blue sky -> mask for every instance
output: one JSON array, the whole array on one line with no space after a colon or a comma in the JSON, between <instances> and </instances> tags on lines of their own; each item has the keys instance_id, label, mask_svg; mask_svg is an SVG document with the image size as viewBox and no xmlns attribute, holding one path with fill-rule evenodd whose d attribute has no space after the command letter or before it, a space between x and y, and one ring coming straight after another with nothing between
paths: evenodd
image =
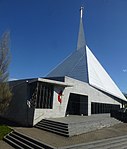
<instances>
[{"instance_id":1,"label":"blue sky","mask_svg":"<svg viewBox=\"0 0 127 149\"><path fill-rule=\"evenodd\" d=\"M10 66L10 78L15 78L17 79L24 78L43 77L52 69L65 58L76 49L79 25L79 9L82 4L85 8L85 13L83 19L86 40L87 44L94 54L122 91L127 92L127 27L127 0L62 0L0 0L0 36L5 30L10 30L11 34L11 41L10 45L12 58Z\"/></svg>"}]
</instances>

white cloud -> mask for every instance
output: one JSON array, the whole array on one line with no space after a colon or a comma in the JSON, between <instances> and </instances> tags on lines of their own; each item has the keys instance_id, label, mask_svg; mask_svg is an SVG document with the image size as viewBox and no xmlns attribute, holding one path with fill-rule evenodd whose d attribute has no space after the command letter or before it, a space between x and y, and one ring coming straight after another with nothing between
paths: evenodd
<instances>
[{"instance_id":1,"label":"white cloud","mask_svg":"<svg viewBox=\"0 0 127 149\"><path fill-rule=\"evenodd\" d=\"M125 73L127 72L127 69L125 69L121 70Z\"/></svg>"}]
</instances>

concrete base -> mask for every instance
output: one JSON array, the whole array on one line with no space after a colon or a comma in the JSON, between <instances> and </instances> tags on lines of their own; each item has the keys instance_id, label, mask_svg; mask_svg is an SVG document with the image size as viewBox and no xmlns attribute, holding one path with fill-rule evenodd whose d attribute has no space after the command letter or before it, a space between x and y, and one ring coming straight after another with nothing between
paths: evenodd
<instances>
[{"instance_id":1,"label":"concrete base","mask_svg":"<svg viewBox=\"0 0 127 149\"><path fill-rule=\"evenodd\" d=\"M116 124L123 123L115 119L110 117L110 114L95 114L97 115L87 116L80 116L72 115L62 118L54 118L46 119L54 122L55 122L67 124L68 126L69 136L72 136L81 134L97 130L105 127L109 127L114 125Z\"/></svg>"}]
</instances>

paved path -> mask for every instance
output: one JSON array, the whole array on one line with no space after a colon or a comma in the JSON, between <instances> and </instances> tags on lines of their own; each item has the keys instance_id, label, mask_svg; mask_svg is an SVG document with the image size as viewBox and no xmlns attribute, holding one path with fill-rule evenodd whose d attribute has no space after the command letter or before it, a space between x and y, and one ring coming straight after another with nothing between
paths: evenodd
<instances>
[{"instance_id":1,"label":"paved path","mask_svg":"<svg viewBox=\"0 0 127 149\"><path fill-rule=\"evenodd\" d=\"M1 140L0 141L0 149L14 149L14 148L10 146L10 145L5 142Z\"/></svg>"},{"instance_id":2,"label":"paved path","mask_svg":"<svg viewBox=\"0 0 127 149\"><path fill-rule=\"evenodd\" d=\"M127 124L125 123L120 123L110 127L107 127L97 130L76 136L70 137L69 138L65 137L49 132L45 131L35 128L34 128L16 127L16 126L12 128L24 134L34 138L45 143L55 147L58 148L64 147L68 146L73 145L84 143L88 143L94 141L96 141L104 139L111 138L119 136L127 135ZM72 121L73 118L75 122L75 123L79 121L76 117L72 117L70 121L69 119L70 124ZM89 123L92 123L91 117L86 117L86 119L88 119L90 118ZM93 115L94 119L98 121L100 120L98 118L94 118L97 117ZM105 117L106 115L105 119L104 116L104 115L100 115L100 117L103 117L104 119L105 120L107 116L106 114ZM79 117L79 119L83 120L83 117ZM6 147L2 147L2 149L6 148L9 149ZM69 118L65 119L68 121ZM2 144L5 145L7 144ZM61 120L60 118L59 120Z\"/></svg>"},{"instance_id":3,"label":"paved path","mask_svg":"<svg viewBox=\"0 0 127 149\"><path fill-rule=\"evenodd\" d=\"M118 124L111 127L105 128L91 132L76 136L75 136L68 138L55 134L41 130L34 128L22 128L20 127L14 128L18 131L34 138L43 142L51 145L55 147L62 147L72 145L83 143L86 143L103 139L105 139L120 136L127 135L127 124L123 123L119 124Z\"/></svg>"},{"instance_id":4,"label":"paved path","mask_svg":"<svg viewBox=\"0 0 127 149\"><path fill-rule=\"evenodd\" d=\"M75 145L68 146L60 148L58 149L127 149L127 135L123 135L125 136L120 136L107 139L105 139L101 140L88 143L84 143Z\"/></svg>"}]
</instances>

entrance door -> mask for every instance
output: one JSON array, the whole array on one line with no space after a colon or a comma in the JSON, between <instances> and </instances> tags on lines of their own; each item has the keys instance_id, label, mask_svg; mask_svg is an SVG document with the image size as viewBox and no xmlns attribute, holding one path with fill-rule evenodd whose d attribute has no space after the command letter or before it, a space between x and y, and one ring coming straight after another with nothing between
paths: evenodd
<instances>
[{"instance_id":1,"label":"entrance door","mask_svg":"<svg viewBox=\"0 0 127 149\"><path fill-rule=\"evenodd\" d=\"M75 115L79 115L83 114L84 115L88 115L88 96L77 94L71 93L69 97L68 106L67 107L66 114Z\"/></svg>"}]
</instances>

